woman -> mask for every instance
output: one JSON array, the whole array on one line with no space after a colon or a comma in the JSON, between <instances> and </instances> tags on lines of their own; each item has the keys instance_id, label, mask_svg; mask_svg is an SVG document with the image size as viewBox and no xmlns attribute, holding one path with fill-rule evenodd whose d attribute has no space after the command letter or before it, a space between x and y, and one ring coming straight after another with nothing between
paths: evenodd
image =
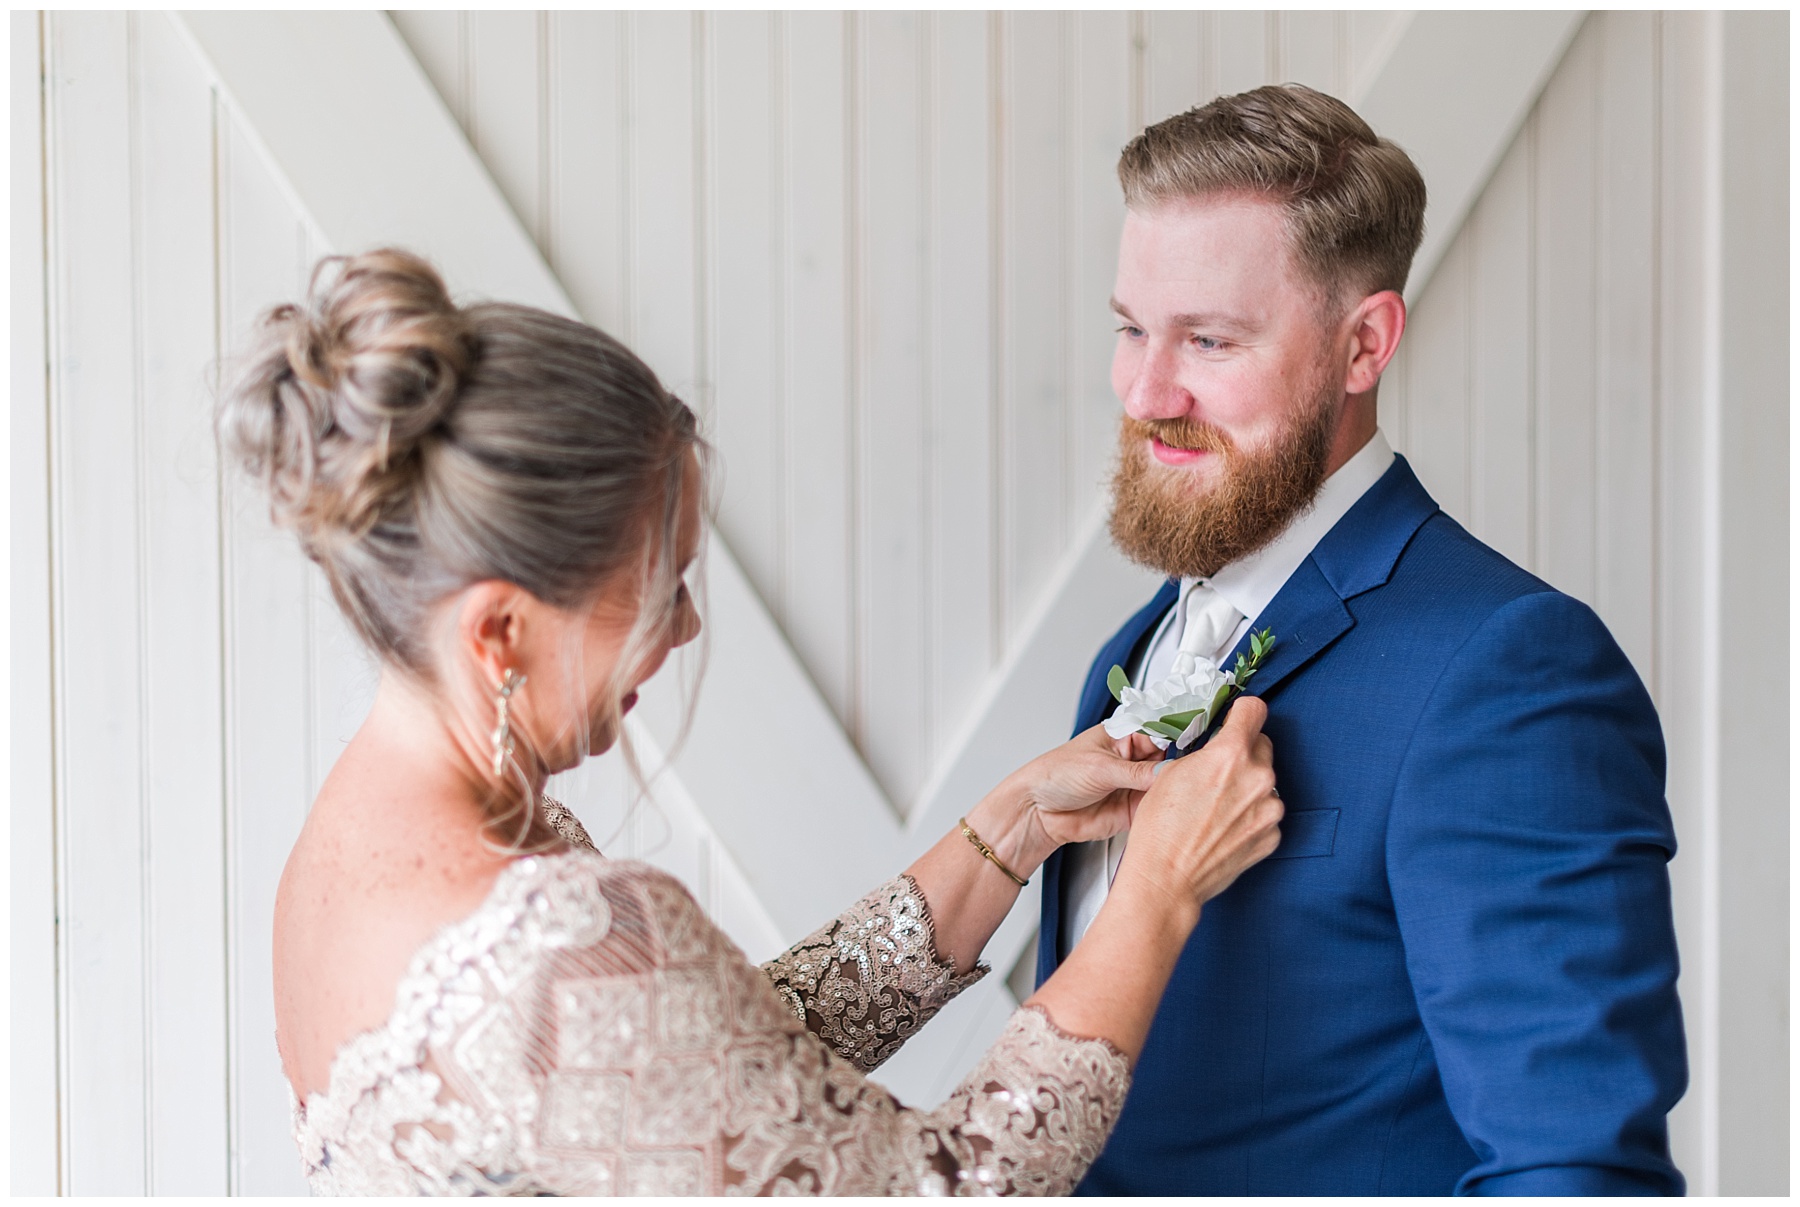
<instances>
[{"instance_id":1,"label":"woman","mask_svg":"<svg viewBox=\"0 0 1800 1207\"><path fill-rule=\"evenodd\" d=\"M751 966L671 877L639 863L603 860L569 813L540 795L547 777L615 744L637 689L700 624L682 577L699 552L704 485L694 418L630 352L597 330L535 310L496 304L457 308L428 264L401 251L383 251L324 264L307 301L266 315L260 345L220 404L220 431L228 452L269 486L274 512L328 575L340 607L383 665L376 703L323 786L280 882L275 937L278 1045L294 1098L295 1133L313 1190L338 1193L1057 1192L1070 1189L1106 1139L1172 964L1205 901L1276 845L1279 814L1260 702L1244 701L1209 748L1158 775L1152 750L1088 732L1015 772L913 866L761 971ZM1112 834L1131 822L1132 842L1104 911L1066 963L1019 1012L964 1085L935 1111L907 1109L864 1077L984 969L977 958L1023 882L1057 844Z\"/></svg>"}]
</instances>

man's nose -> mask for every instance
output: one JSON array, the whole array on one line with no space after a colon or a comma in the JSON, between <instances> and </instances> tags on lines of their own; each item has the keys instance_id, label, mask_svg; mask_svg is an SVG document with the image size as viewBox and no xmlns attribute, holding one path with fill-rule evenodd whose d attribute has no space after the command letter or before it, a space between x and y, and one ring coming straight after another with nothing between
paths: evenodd
<instances>
[{"instance_id":1,"label":"man's nose","mask_svg":"<svg viewBox=\"0 0 1800 1207\"><path fill-rule=\"evenodd\" d=\"M1172 419L1186 416L1193 407L1193 397L1180 383L1177 377L1175 359L1169 350L1152 346L1146 349L1123 401L1127 413L1137 420Z\"/></svg>"}]
</instances>

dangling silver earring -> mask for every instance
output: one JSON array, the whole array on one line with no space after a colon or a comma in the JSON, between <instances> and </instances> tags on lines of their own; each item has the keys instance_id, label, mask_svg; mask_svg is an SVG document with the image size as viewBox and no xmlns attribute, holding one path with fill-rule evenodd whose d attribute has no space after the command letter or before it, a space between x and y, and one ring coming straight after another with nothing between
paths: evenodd
<instances>
[{"instance_id":1,"label":"dangling silver earring","mask_svg":"<svg viewBox=\"0 0 1800 1207\"><path fill-rule=\"evenodd\" d=\"M505 673L503 682L498 691L496 702L497 712L497 722L492 734L493 752L493 773L497 777L503 774L506 762L514 752L515 746L514 738L510 728L509 707L510 698L527 681L525 676L509 669Z\"/></svg>"}]
</instances>

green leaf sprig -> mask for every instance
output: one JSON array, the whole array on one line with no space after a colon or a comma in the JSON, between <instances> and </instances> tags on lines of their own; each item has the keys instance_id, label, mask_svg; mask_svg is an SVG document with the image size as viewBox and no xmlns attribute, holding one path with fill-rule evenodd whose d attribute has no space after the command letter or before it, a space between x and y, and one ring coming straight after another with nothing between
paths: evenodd
<instances>
[{"instance_id":1,"label":"green leaf sprig","mask_svg":"<svg viewBox=\"0 0 1800 1207\"><path fill-rule=\"evenodd\" d=\"M1270 630L1265 629L1259 633L1252 633L1250 637L1250 651L1248 659L1244 653L1239 652L1232 674L1232 682L1221 688L1215 697L1210 715L1212 720L1208 734L1217 729L1222 722L1223 710L1226 703L1245 690L1248 682L1260 668L1275 644L1275 639Z\"/></svg>"}]
</instances>

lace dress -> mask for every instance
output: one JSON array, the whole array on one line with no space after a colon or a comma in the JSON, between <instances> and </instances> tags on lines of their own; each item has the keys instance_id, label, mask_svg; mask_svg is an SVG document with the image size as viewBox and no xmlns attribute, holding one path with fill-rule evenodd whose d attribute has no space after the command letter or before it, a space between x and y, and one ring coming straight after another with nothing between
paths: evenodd
<instances>
[{"instance_id":1,"label":"lace dress","mask_svg":"<svg viewBox=\"0 0 1800 1207\"><path fill-rule=\"evenodd\" d=\"M1107 1043L1066 1036L1035 1009L1020 1009L969 1078L936 1110L909 1109L865 1077L986 968L959 978L937 954L925 898L905 875L884 885L760 971L712 924L677 880L645 864L601 859L572 815L548 801L545 810L572 849L512 861L475 913L446 927L414 956L386 1025L349 1040L335 1056L327 1090L293 1106L294 1132L314 1194L944 1194L1067 1193L1097 1156L1122 1106L1129 1079L1127 1061Z\"/></svg>"}]
</instances>

